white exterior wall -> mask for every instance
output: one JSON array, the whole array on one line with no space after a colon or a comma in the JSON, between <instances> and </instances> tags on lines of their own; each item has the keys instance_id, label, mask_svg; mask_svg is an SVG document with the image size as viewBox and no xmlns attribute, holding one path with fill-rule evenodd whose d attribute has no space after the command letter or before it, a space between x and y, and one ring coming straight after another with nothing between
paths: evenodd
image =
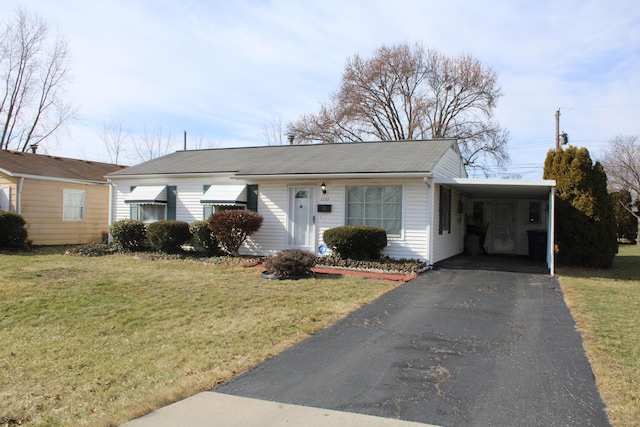
<instances>
[{"instance_id":1,"label":"white exterior wall","mask_svg":"<svg viewBox=\"0 0 640 427\"><path fill-rule=\"evenodd\" d=\"M113 221L128 219L130 215L130 205L123 202L129 194L131 186L140 186L163 185L176 186L177 195L176 200L176 219L190 223L203 219L203 207L199 200L203 194L204 185L219 185L244 184L240 181L232 181L227 178L204 178L178 178L164 179L162 178L114 180L112 184L112 209Z\"/></svg>"},{"instance_id":2,"label":"white exterior wall","mask_svg":"<svg viewBox=\"0 0 640 427\"><path fill-rule=\"evenodd\" d=\"M255 234L249 237L242 252L246 254L259 255L270 255L286 248L287 232L286 216L287 208L287 183L284 181L258 182L258 213L264 217L263 225Z\"/></svg>"},{"instance_id":3,"label":"white exterior wall","mask_svg":"<svg viewBox=\"0 0 640 427\"><path fill-rule=\"evenodd\" d=\"M258 211L265 219L259 231L250 237L241 252L245 254L262 255L273 254L287 247L287 232L288 190L289 186L309 186L315 189L315 204L313 208L315 217L315 249L323 243L322 236L327 229L344 225L346 221L345 202L345 189L347 185L401 185L403 189L402 232L401 237L388 237L388 245L382 254L395 258L409 258L428 259L429 219L428 187L421 179L401 180L323 180L327 186L327 194L322 194L320 190L320 180L295 182L283 180L252 182L258 184ZM223 178L175 178L168 180L155 178L143 180L114 180L113 185L113 203L112 222L130 217L130 206L123 202L130 192L131 186L152 185L175 185L177 189L176 210L176 219L190 223L202 219L202 206L200 201L203 191L203 185L243 184L245 182ZM332 205L331 213L317 213L316 204Z\"/></svg>"},{"instance_id":4,"label":"white exterior wall","mask_svg":"<svg viewBox=\"0 0 640 427\"><path fill-rule=\"evenodd\" d=\"M439 210L439 205L441 185L436 185L435 194L435 205L433 235L433 257L432 264L463 252L464 248L463 243L465 229L464 214L459 213L459 206L461 195L459 191L452 189L451 194L451 214L450 231L444 229L440 235L439 228L439 223L440 219Z\"/></svg>"},{"instance_id":5,"label":"white exterior wall","mask_svg":"<svg viewBox=\"0 0 640 427\"><path fill-rule=\"evenodd\" d=\"M309 186L315 189L315 204L331 205L331 212L318 212L314 205L315 225L315 249L324 242L322 238L324 232L328 229L344 225L346 221L345 199L346 185L401 185L403 189L403 224L401 237L388 237L388 245L382 254L395 258L413 258L426 259L428 255L428 187L420 180L324 180L327 187L327 194L321 194L318 180L312 182L306 181L271 181L258 183L259 195L258 212L265 218L261 229L250 238L245 253L260 255L272 254L287 247L287 233L288 187L293 186Z\"/></svg>"},{"instance_id":6,"label":"white exterior wall","mask_svg":"<svg viewBox=\"0 0 640 427\"><path fill-rule=\"evenodd\" d=\"M466 178L467 174L460 156L452 147L445 154L436 165L432 172L433 175L438 178Z\"/></svg>"}]
</instances>

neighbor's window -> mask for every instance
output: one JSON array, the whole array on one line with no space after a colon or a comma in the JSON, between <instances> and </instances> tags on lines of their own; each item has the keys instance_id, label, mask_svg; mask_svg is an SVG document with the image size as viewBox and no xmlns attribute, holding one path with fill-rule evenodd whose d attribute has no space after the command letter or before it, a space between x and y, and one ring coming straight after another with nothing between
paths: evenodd
<instances>
[{"instance_id":1,"label":"neighbor's window","mask_svg":"<svg viewBox=\"0 0 640 427\"><path fill-rule=\"evenodd\" d=\"M451 189L440 186L440 197L439 220L439 234L442 234L446 229L450 234L451 222Z\"/></svg>"},{"instance_id":2,"label":"neighbor's window","mask_svg":"<svg viewBox=\"0 0 640 427\"><path fill-rule=\"evenodd\" d=\"M145 223L151 223L159 221L162 221L166 219L166 204L136 204L132 210L131 208L131 219L137 219Z\"/></svg>"},{"instance_id":3,"label":"neighbor's window","mask_svg":"<svg viewBox=\"0 0 640 427\"><path fill-rule=\"evenodd\" d=\"M384 228L388 236L400 236L402 224L402 186L396 185L388 185L384 186L346 186L346 225L363 225L374 226Z\"/></svg>"},{"instance_id":4,"label":"neighbor's window","mask_svg":"<svg viewBox=\"0 0 640 427\"><path fill-rule=\"evenodd\" d=\"M69 190L65 189L63 192L63 221L80 221L84 220L85 210L85 190Z\"/></svg>"},{"instance_id":5,"label":"neighbor's window","mask_svg":"<svg viewBox=\"0 0 640 427\"><path fill-rule=\"evenodd\" d=\"M530 202L529 205L529 223L533 223L537 224L541 222L541 203L539 202Z\"/></svg>"}]
</instances>

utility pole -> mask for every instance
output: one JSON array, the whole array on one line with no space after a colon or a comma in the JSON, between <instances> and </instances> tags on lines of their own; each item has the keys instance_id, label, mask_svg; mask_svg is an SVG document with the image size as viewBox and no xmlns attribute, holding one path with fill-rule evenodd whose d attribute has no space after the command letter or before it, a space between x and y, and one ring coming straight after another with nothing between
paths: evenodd
<instances>
[{"instance_id":1,"label":"utility pole","mask_svg":"<svg viewBox=\"0 0 640 427\"><path fill-rule=\"evenodd\" d=\"M560 129L559 124L560 113L560 109L558 109L555 114L556 132L555 139L556 151L560 151L560 139L559 141L560 136L559 129Z\"/></svg>"},{"instance_id":2,"label":"utility pole","mask_svg":"<svg viewBox=\"0 0 640 427\"><path fill-rule=\"evenodd\" d=\"M560 150L560 146L568 144L568 136L566 132L560 133L559 119L560 117L560 109L558 109L555 114L556 130L556 142L555 140L556 151Z\"/></svg>"}]
</instances>

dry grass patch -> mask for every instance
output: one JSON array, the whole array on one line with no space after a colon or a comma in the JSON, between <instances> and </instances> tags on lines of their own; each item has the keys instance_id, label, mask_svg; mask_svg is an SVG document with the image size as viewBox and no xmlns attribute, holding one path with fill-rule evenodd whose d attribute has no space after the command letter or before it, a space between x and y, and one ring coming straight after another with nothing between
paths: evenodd
<instances>
[{"instance_id":1,"label":"dry grass patch","mask_svg":"<svg viewBox=\"0 0 640 427\"><path fill-rule=\"evenodd\" d=\"M621 246L612 269L600 270L562 267L557 270L559 280L567 302L583 339L585 349L595 375L598 388L607 407L607 412L611 421L614 426L638 426L640 418L640 316L640 246Z\"/></svg>"},{"instance_id":2,"label":"dry grass patch","mask_svg":"<svg viewBox=\"0 0 640 427\"><path fill-rule=\"evenodd\" d=\"M141 260L124 254L92 258L66 256L59 253L5 254L0 255L0 326L3 344L0 348L0 424L21 423L35 426L116 425L141 415L157 407L209 388L243 371L332 322L398 284L353 277L336 277L308 279L297 281L269 281L261 279L259 270L238 265L212 265L190 260Z\"/></svg>"}]
</instances>

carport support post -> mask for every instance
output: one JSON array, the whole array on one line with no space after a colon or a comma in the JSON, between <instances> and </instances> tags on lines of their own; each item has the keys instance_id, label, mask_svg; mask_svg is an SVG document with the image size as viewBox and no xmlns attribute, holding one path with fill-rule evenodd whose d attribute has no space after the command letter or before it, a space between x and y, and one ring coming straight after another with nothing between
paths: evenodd
<instances>
[{"instance_id":1,"label":"carport support post","mask_svg":"<svg viewBox=\"0 0 640 427\"><path fill-rule=\"evenodd\" d=\"M548 244L547 253L547 261L550 275L553 276L555 267L555 252L554 254L555 243L554 239L555 233L555 187L551 187L549 193L548 225L548 233L547 240Z\"/></svg>"},{"instance_id":2,"label":"carport support post","mask_svg":"<svg viewBox=\"0 0 640 427\"><path fill-rule=\"evenodd\" d=\"M423 178L423 182L427 185L428 189L429 219L428 242L428 267L432 267L434 263L433 264L434 250L434 226L435 212L434 214L435 206L435 186L433 182L433 178L431 174Z\"/></svg>"}]
</instances>

